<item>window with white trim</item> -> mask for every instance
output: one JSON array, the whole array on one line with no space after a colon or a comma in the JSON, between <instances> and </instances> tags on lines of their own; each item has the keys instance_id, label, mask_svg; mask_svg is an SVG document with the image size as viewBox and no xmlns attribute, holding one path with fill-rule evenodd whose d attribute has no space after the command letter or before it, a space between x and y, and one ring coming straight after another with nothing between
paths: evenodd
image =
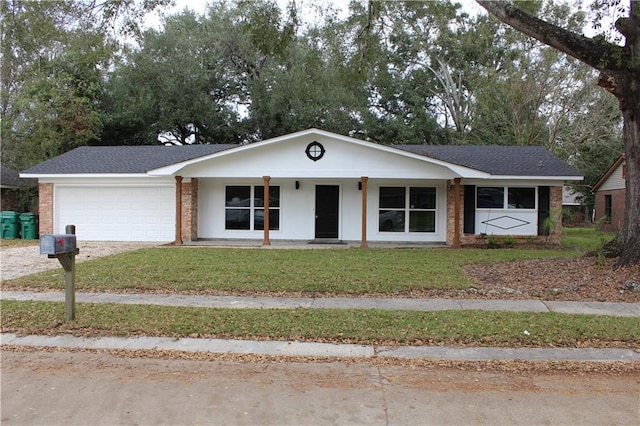
<instances>
[{"instance_id":1,"label":"window with white trim","mask_svg":"<svg viewBox=\"0 0 640 426\"><path fill-rule=\"evenodd\" d=\"M536 188L532 187L477 187L476 207L479 209L527 209L534 210L536 207Z\"/></svg>"},{"instance_id":2,"label":"window with white trim","mask_svg":"<svg viewBox=\"0 0 640 426\"><path fill-rule=\"evenodd\" d=\"M380 187L379 194L379 232L435 232L436 214L436 187Z\"/></svg>"},{"instance_id":3,"label":"window with white trim","mask_svg":"<svg viewBox=\"0 0 640 426\"><path fill-rule=\"evenodd\" d=\"M264 230L264 186L260 185L247 185L243 186L226 186L225 191L225 230ZM279 230L280 214L280 186L269 186L269 230Z\"/></svg>"}]
</instances>

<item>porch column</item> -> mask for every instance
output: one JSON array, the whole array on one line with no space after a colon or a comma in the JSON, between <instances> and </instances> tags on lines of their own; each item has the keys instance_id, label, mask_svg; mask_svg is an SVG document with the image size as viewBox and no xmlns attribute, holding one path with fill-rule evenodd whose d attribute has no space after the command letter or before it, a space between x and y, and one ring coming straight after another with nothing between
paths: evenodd
<instances>
[{"instance_id":1,"label":"porch column","mask_svg":"<svg viewBox=\"0 0 640 426\"><path fill-rule=\"evenodd\" d=\"M176 208L175 220L176 224L175 234L175 238L174 245L183 245L182 236L182 184L183 176L175 176L176 184L175 206Z\"/></svg>"},{"instance_id":2,"label":"porch column","mask_svg":"<svg viewBox=\"0 0 640 426\"><path fill-rule=\"evenodd\" d=\"M263 207L264 205L264 231L263 246L267 246L270 245L269 230L270 225L269 220L269 188L270 176L263 176L264 184Z\"/></svg>"},{"instance_id":3,"label":"porch column","mask_svg":"<svg viewBox=\"0 0 640 426\"><path fill-rule=\"evenodd\" d=\"M368 190L367 192L368 177L365 176L361 177L362 187L362 226L361 243L360 248L368 248L367 237L367 196Z\"/></svg>"},{"instance_id":4,"label":"porch column","mask_svg":"<svg viewBox=\"0 0 640 426\"><path fill-rule=\"evenodd\" d=\"M460 248L460 188L461 178L454 178L454 229L453 248Z\"/></svg>"}]
</instances>

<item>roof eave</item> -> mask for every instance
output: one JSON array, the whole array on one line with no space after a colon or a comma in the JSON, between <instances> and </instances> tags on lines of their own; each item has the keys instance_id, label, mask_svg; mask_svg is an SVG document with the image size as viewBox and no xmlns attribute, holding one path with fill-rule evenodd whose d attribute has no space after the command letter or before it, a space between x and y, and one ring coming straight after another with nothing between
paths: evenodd
<instances>
[{"instance_id":1,"label":"roof eave","mask_svg":"<svg viewBox=\"0 0 640 426\"><path fill-rule=\"evenodd\" d=\"M584 176L550 176L528 175L490 175L489 180L533 180L556 181L580 181L584 180Z\"/></svg>"},{"instance_id":2,"label":"roof eave","mask_svg":"<svg viewBox=\"0 0 640 426\"><path fill-rule=\"evenodd\" d=\"M71 178L77 179L80 178L146 178L150 177L146 174L142 173L85 173L75 174L61 173L57 174L49 173L43 174L31 173L25 174L21 173L19 177L25 178L48 179Z\"/></svg>"}]
</instances>

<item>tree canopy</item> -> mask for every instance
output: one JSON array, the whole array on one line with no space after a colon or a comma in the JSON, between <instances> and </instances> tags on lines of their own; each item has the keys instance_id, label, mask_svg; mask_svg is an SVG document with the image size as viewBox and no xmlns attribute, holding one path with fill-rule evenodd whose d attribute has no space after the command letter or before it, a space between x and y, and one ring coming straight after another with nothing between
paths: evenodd
<instances>
[{"instance_id":1,"label":"tree canopy","mask_svg":"<svg viewBox=\"0 0 640 426\"><path fill-rule=\"evenodd\" d=\"M142 29L139 24L144 13L167 6L169 0L99 0L53 1L0 0L2 20L2 164L21 170L80 145L129 145L171 143L247 143L312 127L382 143L543 145L586 173L585 193L622 150L622 117L614 99L604 91L595 90L599 71L483 14L469 15L456 3L445 1L414 2L353 1L344 15L325 5L314 22L305 22L299 4L292 0L283 8L276 1L213 0L202 16L187 10L164 18L161 29ZM589 25L586 12L554 1L518 2L531 15L578 33ZM623 58L624 48L608 50ZM585 46L592 51L597 40L590 40ZM605 60L603 52L592 60Z\"/></svg>"}]
</instances>

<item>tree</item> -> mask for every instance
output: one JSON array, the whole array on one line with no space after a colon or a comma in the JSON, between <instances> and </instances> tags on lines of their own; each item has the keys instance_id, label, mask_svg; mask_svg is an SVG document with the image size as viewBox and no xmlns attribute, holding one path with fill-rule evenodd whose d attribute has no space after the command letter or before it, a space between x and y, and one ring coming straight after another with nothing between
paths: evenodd
<instances>
[{"instance_id":1,"label":"tree","mask_svg":"<svg viewBox=\"0 0 640 426\"><path fill-rule=\"evenodd\" d=\"M626 183L626 206L624 226L614 244L619 255L617 266L635 265L640 263L640 60L640 3L629 0L628 16L621 16L615 23L615 28L625 39L622 46L605 40L603 36L590 38L538 18L519 9L509 2L499 1L476 0L480 5L501 21L517 30L577 59L598 70L600 74L598 84L616 97L623 117L623 133L627 166Z\"/></svg>"},{"instance_id":2,"label":"tree","mask_svg":"<svg viewBox=\"0 0 640 426\"><path fill-rule=\"evenodd\" d=\"M2 66L0 70L0 118L3 164L19 169L28 167L80 145L94 143L100 139L102 130L100 112L105 70L109 68L118 49L118 38L124 33L135 33L137 18L153 8L167 4L169 0L93 0L55 1L0 0L0 22L2 38Z\"/></svg>"},{"instance_id":3,"label":"tree","mask_svg":"<svg viewBox=\"0 0 640 426\"><path fill-rule=\"evenodd\" d=\"M166 18L163 31L150 30L142 34L139 48L126 51L126 62L111 74L107 86L108 97L103 108L105 127L105 142L109 144L158 144L159 135L166 143L230 143L239 142L233 128L238 119L230 104L231 98L237 95L238 91L229 75L229 69L216 46L219 30L200 19L191 12L186 11L181 14Z\"/></svg>"}]
</instances>

